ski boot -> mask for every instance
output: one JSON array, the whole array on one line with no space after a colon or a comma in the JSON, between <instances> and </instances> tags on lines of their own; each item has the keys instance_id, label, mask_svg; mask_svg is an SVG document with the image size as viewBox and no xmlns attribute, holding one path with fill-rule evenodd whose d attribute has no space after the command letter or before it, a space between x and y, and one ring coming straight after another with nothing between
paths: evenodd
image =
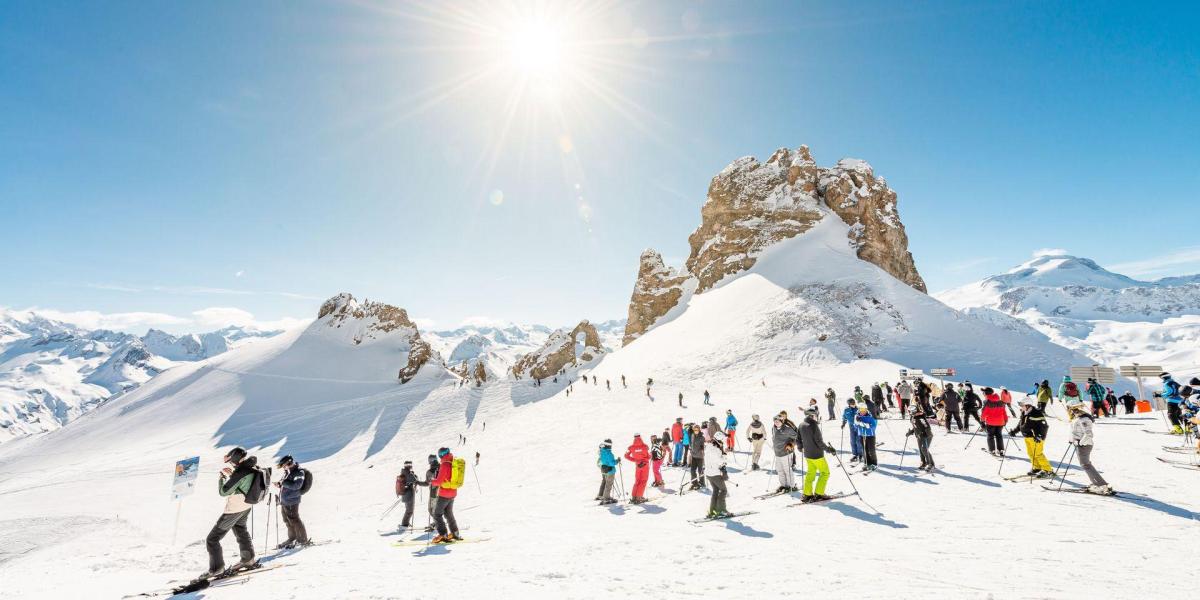
<instances>
[{"instance_id":1,"label":"ski boot","mask_svg":"<svg viewBox=\"0 0 1200 600\"><path fill-rule=\"evenodd\" d=\"M761 469L760 468L758 464L752 464L752 471L756 471Z\"/></svg>"},{"instance_id":2,"label":"ski boot","mask_svg":"<svg viewBox=\"0 0 1200 600\"><path fill-rule=\"evenodd\" d=\"M1115 494L1114 490L1108 485L1090 485L1087 489L1089 493L1101 495L1106 495L1106 496Z\"/></svg>"},{"instance_id":3,"label":"ski boot","mask_svg":"<svg viewBox=\"0 0 1200 600\"><path fill-rule=\"evenodd\" d=\"M1042 470L1034 468L1036 469L1032 469L1025 475L1032 477L1038 477Z\"/></svg>"},{"instance_id":4,"label":"ski boot","mask_svg":"<svg viewBox=\"0 0 1200 600\"><path fill-rule=\"evenodd\" d=\"M815 497L814 495L804 494L801 499L801 502L806 504L814 501Z\"/></svg>"}]
</instances>

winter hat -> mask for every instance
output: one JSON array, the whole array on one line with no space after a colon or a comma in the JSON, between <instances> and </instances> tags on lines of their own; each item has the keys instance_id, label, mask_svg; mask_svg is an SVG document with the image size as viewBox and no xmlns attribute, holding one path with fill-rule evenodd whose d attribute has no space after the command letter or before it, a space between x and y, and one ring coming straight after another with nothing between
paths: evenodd
<instances>
[{"instance_id":1,"label":"winter hat","mask_svg":"<svg viewBox=\"0 0 1200 600\"><path fill-rule=\"evenodd\" d=\"M752 420L754 420L756 421L760 419L759 415L755 414L753 415L752 416Z\"/></svg>"},{"instance_id":2,"label":"winter hat","mask_svg":"<svg viewBox=\"0 0 1200 600\"><path fill-rule=\"evenodd\" d=\"M715 431L712 436L712 440L718 442L724 442L726 439L726 435L720 431Z\"/></svg>"},{"instance_id":3,"label":"winter hat","mask_svg":"<svg viewBox=\"0 0 1200 600\"><path fill-rule=\"evenodd\" d=\"M1194 377L1190 380L1188 385L1195 386L1200 386L1200 378Z\"/></svg>"},{"instance_id":4,"label":"winter hat","mask_svg":"<svg viewBox=\"0 0 1200 600\"><path fill-rule=\"evenodd\" d=\"M847 400L847 404L850 406L854 406L856 403L855 399L851 398L848 398Z\"/></svg>"},{"instance_id":5,"label":"winter hat","mask_svg":"<svg viewBox=\"0 0 1200 600\"><path fill-rule=\"evenodd\" d=\"M294 463L294 458L290 455L285 455L277 461L276 466L281 468L290 464Z\"/></svg>"},{"instance_id":6,"label":"winter hat","mask_svg":"<svg viewBox=\"0 0 1200 600\"><path fill-rule=\"evenodd\" d=\"M995 392L992 388L988 387L985 387L980 390L986 395L990 395L994 393Z\"/></svg>"},{"instance_id":7,"label":"winter hat","mask_svg":"<svg viewBox=\"0 0 1200 600\"><path fill-rule=\"evenodd\" d=\"M610 439L604 439L600 446L602 448L611 448L612 446L612 440Z\"/></svg>"},{"instance_id":8,"label":"winter hat","mask_svg":"<svg viewBox=\"0 0 1200 600\"><path fill-rule=\"evenodd\" d=\"M437 462L437 456L433 454L429 454L431 455L428 455L427 459L430 463L434 463Z\"/></svg>"},{"instance_id":9,"label":"winter hat","mask_svg":"<svg viewBox=\"0 0 1200 600\"><path fill-rule=\"evenodd\" d=\"M1018 405L1029 406L1033 406L1034 403L1028 394L1025 397L1018 401Z\"/></svg>"},{"instance_id":10,"label":"winter hat","mask_svg":"<svg viewBox=\"0 0 1200 600\"><path fill-rule=\"evenodd\" d=\"M952 383L947 383L946 386L946 388L950 390L954 389L954 384Z\"/></svg>"},{"instance_id":11,"label":"winter hat","mask_svg":"<svg viewBox=\"0 0 1200 600\"><path fill-rule=\"evenodd\" d=\"M411 460L405 460L403 464L404 467L411 467L413 463L412 462Z\"/></svg>"},{"instance_id":12,"label":"winter hat","mask_svg":"<svg viewBox=\"0 0 1200 600\"><path fill-rule=\"evenodd\" d=\"M1064 383L1065 382L1067 382L1071 381L1071 377L1069 375L1065 375L1063 378Z\"/></svg>"},{"instance_id":13,"label":"winter hat","mask_svg":"<svg viewBox=\"0 0 1200 600\"><path fill-rule=\"evenodd\" d=\"M236 464L241 462L245 458L247 454L246 450L240 447L233 447L224 457L224 461Z\"/></svg>"},{"instance_id":14,"label":"winter hat","mask_svg":"<svg viewBox=\"0 0 1200 600\"><path fill-rule=\"evenodd\" d=\"M1073 410L1081 412L1087 412L1087 408L1082 401L1073 403L1067 404L1067 410Z\"/></svg>"},{"instance_id":15,"label":"winter hat","mask_svg":"<svg viewBox=\"0 0 1200 600\"><path fill-rule=\"evenodd\" d=\"M1170 373L1166 372L1163 372L1158 376L1162 379L1167 380L1165 379L1170 379L1171 377Z\"/></svg>"}]
</instances>

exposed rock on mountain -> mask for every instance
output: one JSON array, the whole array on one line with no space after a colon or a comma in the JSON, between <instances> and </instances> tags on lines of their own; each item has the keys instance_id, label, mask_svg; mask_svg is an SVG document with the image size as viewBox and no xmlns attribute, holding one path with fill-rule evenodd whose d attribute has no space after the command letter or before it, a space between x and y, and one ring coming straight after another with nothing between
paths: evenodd
<instances>
[{"instance_id":1,"label":"exposed rock on mountain","mask_svg":"<svg viewBox=\"0 0 1200 600\"><path fill-rule=\"evenodd\" d=\"M647 249L641 255L637 281L630 302L623 343L627 344L635 339L652 326L656 320L679 303L680 299L694 287L694 279L689 286L689 276L665 265L661 255L652 249Z\"/></svg>"},{"instance_id":2,"label":"exposed rock on mountain","mask_svg":"<svg viewBox=\"0 0 1200 600\"><path fill-rule=\"evenodd\" d=\"M578 366L593 361L605 352L596 329L587 320L583 320L572 330L561 329L552 333L541 348L522 357L517 361L512 370L513 375L518 378L527 376L536 379L550 378L566 367Z\"/></svg>"},{"instance_id":3,"label":"exposed rock on mountain","mask_svg":"<svg viewBox=\"0 0 1200 600\"><path fill-rule=\"evenodd\" d=\"M423 340L417 327L409 318L404 309L387 304L365 300L360 303L350 293L341 293L324 302L318 311L318 320L323 320L327 326L338 329L345 329L345 334L356 345L384 340L400 342L402 351L407 352L407 362L399 369L398 376L402 384L410 381L426 363L438 355L428 343Z\"/></svg>"}]
</instances>

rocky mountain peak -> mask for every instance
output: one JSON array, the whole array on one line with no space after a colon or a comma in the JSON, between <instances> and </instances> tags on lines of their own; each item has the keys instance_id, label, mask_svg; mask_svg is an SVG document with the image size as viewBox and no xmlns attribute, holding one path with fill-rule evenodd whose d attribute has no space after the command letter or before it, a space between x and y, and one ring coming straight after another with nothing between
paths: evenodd
<instances>
[{"instance_id":1,"label":"rocky mountain peak","mask_svg":"<svg viewBox=\"0 0 1200 600\"><path fill-rule=\"evenodd\" d=\"M569 331L564 328L553 332L539 349L523 356L513 365L512 372L517 379L526 376L536 379L544 379L552 377L564 368L581 365L593 361L605 352L599 335L595 327L588 320L583 320L576 327Z\"/></svg>"},{"instance_id":2,"label":"rocky mountain peak","mask_svg":"<svg viewBox=\"0 0 1200 600\"><path fill-rule=\"evenodd\" d=\"M323 303L318 312L318 321L324 321L327 326L336 329L343 329L355 345L370 342L394 339L407 347L408 361L397 373L401 383L406 383L414 377L422 366L437 355L428 343L422 339L418 328L404 309L388 304L366 300L360 302L350 294L342 292L332 297Z\"/></svg>"}]
</instances>

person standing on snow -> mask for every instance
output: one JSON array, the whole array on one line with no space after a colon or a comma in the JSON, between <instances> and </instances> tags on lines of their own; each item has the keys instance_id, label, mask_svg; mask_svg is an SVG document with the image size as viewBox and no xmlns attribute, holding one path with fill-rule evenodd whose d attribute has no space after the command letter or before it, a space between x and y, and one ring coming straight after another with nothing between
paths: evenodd
<instances>
[{"instance_id":1,"label":"person standing on snow","mask_svg":"<svg viewBox=\"0 0 1200 600\"><path fill-rule=\"evenodd\" d=\"M1008 416L1005 407L998 394L991 387L986 387L982 389L985 397L984 406L982 413L983 421L987 434L989 452L994 456L1004 457L1005 452L1005 443L1003 438L1004 428L1008 420Z\"/></svg>"},{"instance_id":2,"label":"person standing on snow","mask_svg":"<svg viewBox=\"0 0 1200 600\"><path fill-rule=\"evenodd\" d=\"M896 387L897 393L899 397L899 408L902 416L904 416L913 398L913 389L910 383L906 380L902 380Z\"/></svg>"},{"instance_id":3,"label":"person standing on snow","mask_svg":"<svg viewBox=\"0 0 1200 600\"><path fill-rule=\"evenodd\" d=\"M631 495L631 504L639 504L646 502L645 491L649 478L651 455L649 449L639 434L635 434L632 444L628 448L624 458L635 465L635 480Z\"/></svg>"},{"instance_id":4,"label":"person standing on snow","mask_svg":"<svg viewBox=\"0 0 1200 600\"><path fill-rule=\"evenodd\" d=\"M850 441L852 452L851 464L861 461L863 456L863 451L858 429L854 424L854 420L858 412L855 400L852 398L847 400L847 408L843 410L842 421L841 427L845 429L848 425L850 429Z\"/></svg>"},{"instance_id":5,"label":"person standing on snow","mask_svg":"<svg viewBox=\"0 0 1200 600\"><path fill-rule=\"evenodd\" d=\"M284 549L308 545L310 540L307 535L306 528L299 515L299 508L306 475L304 470L298 465L290 455L286 455L277 462L277 468L281 469L284 474L280 481L275 483L279 491L278 501L280 506L282 519L288 532L288 539L279 545L276 549Z\"/></svg>"},{"instance_id":6,"label":"person standing on snow","mask_svg":"<svg viewBox=\"0 0 1200 600\"><path fill-rule=\"evenodd\" d=\"M1106 388L1105 402L1108 408L1108 413L1110 417L1115 417L1118 413L1117 407L1118 401L1114 391L1110 388Z\"/></svg>"},{"instance_id":7,"label":"person standing on snow","mask_svg":"<svg viewBox=\"0 0 1200 600\"><path fill-rule=\"evenodd\" d=\"M1065 405L1069 406L1083 401L1082 394L1077 385L1072 380L1070 376L1063 376L1063 380L1058 390L1058 398ZM1068 419L1073 419L1074 412L1067 410Z\"/></svg>"},{"instance_id":8,"label":"person standing on snow","mask_svg":"<svg viewBox=\"0 0 1200 600\"><path fill-rule=\"evenodd\" d=\"M819 422L821 421L821 414L818 405L818 401L814 398L810 398L809 406L802 409L805 414L809 408L817 408L816 420Z\"/></svg>"},{"instance_id":9,"label":"person standing on snow","mask_svg":"<svg viewBox=\"0 0 1200 600\"><path fill-rule=\"evenodd\" d=\"M980 398L974 390L970 380L963 383L962 399L964 414L964 426L963 431L970 432L970 425L972 416L980 428L985 427L979 411L982 402Z\"/></svg>"},{"instance_id":10,"label":"person standing on snow","mask_svg":"<svg viewBox=\"0 0 1200 600\"><path fill-rule=\"evenodd\" d=\"M685 445L684 429L681 417L677 417L671 428L671 439L674 444L674 452L671 466L678 467L683 465Z\"/></svg>"},{"instance_id":11,"label":"person standing on snow","mask_svg":"<svg viewBox=\"0 0 1200 600\"><path fill-rule=\"evenodd\" d=\"M1015 418L1016 414L1012 406L1012 396L1006 387L1002 386L999 395L1000 399L1004 404L1006 409L1011 417Z\"/></svg>"},{"instance_id":12,"label":"person standing on snow","mask_svg":"<svg viewBox=\"0 0 1200 600\"><path fill-rule=\"evenodd\" d=\"M619 460L614 455L612 451L612 443L611 439L604 439L599 448L597 462L602 478L600 486L600 490L596 498L602 505L612 504L617 501L611 496L614 485L614 480Z\"/></svg>"},{"instance_id":13,"label":"person standing on snow","mask_svg":"<svg viewBox=\"0 0 1200 600\"><path fill-rule=\"evenodd\" d=\"M683 404L683 396L682 392L679 392L678 397L678 407L682 408L686 408Z\"/></svg>"},{"instance_id":14,"label":"person standing on snow","mask_svg":"<svg viewBox=\"0 0 1200 600\"><path fill-rule=\"evenodd\" d=\"M862 404L864 397L861 387L856 385L854 389L852 394L856 404Z\"/></svg>"},{"instance_id":15,"label":"person standing on snow","mask_svg":"<svg viewBox=\"0 0 1200 600\"><path fill-rule=\"evenodd\" d=\"M1053 397L1048 380L1045 379L1037 386L1036 395L1039 408L1045 411L1047 406L1053 402Z\"/></svg>"},{"instance_id":16,"label":"person standing on snow","mask_svg":"<svg viewBox=\"0 0 1200 600\"><path fill-rule=\"evenodd\" d=\"M694 424L691 429L689 442L690 442L689 454L690 456L690 474L692 478L692 489L697 489L706 487L704 476L704 450L705 438L700 425Z\"/></svg>"},{"instance_id":17,"label":"person standing on snow","mask_svg":"<svg viewBox=\"0 0 1200 600\"><path fill-rule=\"evenodd\" d=\"M710 442L704 445L704 474L712 488L708 518L722 518L730 515L726 507L726 500L728 493L726 482L728 476L726 468L725 435L719 431L715 431Z\"/></svg>"},{"instance_id":18,"label":"person standing on snow","mask_svg":"<svg viewBox=\"0 0 1200 600\"><path fill-rule=\"evenodd\" d=\"M1127 415L1135 413L1136 398L1127 390L1123 395L1118 398L1119 402L1124 405L1125 414Z\"/></svg>"},{"instance_id":19,"label":"person standing on snow","mask_svg":"<svg viewBox=\"0 0 1200 600\"><path fill-rule=\"evenodd\" d=\"M725 433L727 440L727 451L731 453L734 449L735 443L735 437L738 421L729 408L727 411L725 426Z\"/></svg>"},{"instance_id":20,"label":"person standing on snow","mask_svg":"<svg viewBox=\"0 0 1200 600\"><path fill-rule=\"evenodd\" d=\"M1016 432L1020 431L1023 437L1032 468L1027 474L1032 477L1043 478L1053 476L1053 468L1044 454L1044 445L1048 432L1048 426L1044 411L1035 405L1028 396L1020 401L1022 413L1018 424L1009 432L1009 436L1015 436Z\"/></svg>"},{"instance_id":21,"label":"person standing on snow","mask_svg":"<svg viewBox=\"0 0 1200 600\"><path fill-rule=\"evenodd\" d=\"M826 390L824 396L827 402L828 414L828 418L831 422L836 419L836 393L831 387Z\"/></svg>"},{"instance_id":22,"label":"person standing on snow","mask_svg":"<svg viewBox=\"0 0 1200 600\"><path fill-rule=\"evenodd\" d=\"M1113 490L1095 468L1090 460L1093 448L1094 436L1093 418L1086 407L1081 402L1069 406L1069 410L1076 413L1071 425L1071 443L1075 444L1081 466L1092 484L1087 488L1089 492L1104 495L1113 495Z\"/></svg>"},{"instance_id":23,"label":"person standing on snow","mask_svg":"<svg viewBox=\"0 0 1200 600\"><path fill-rule=\"evenodd\" d=\"M747 431L747 437L752 445L751 470L755 471L760 469L759 462L766 435L766 429L764 425L760 420L758 415L752 415L752 422Z\"/></svg>"},{"instance_id":24,"label":"person standing on snow","mask_svg":"<svg viewBox=\"0 0 1200 600\"><path fill-rule=\"evenodd\" d=\"M922 408L916 404L911 412L910 421L911 427L906 436L915 436L917 443L921 464L917 469L931 472L936 467L929 449L933 438L933 431Z\"/></svg>"},{"instance_id":25,"label":"person standing on snow","mask_svg":"<svg viewBox=\"0 0 1200 600\"><path fill-rule=\"evenodd\" d=\"M416 486L429 486L428 481L421 481L413 471L412 461L404 461L401 473L396 478L395 486L397 496L400 496L405 506L405 510L400 527L404 529L411 528L414 511L416 490Z\"/></svg>"},{"instance_id":26,"label":"person standing on snow","mask_svg":"<svg viewBox=\"0 0 1200 600\"><path fill-rule=\"evenodd\" d=\"M773 421L772 440L775 459L775 466L780 484L776 491L782 493L796 490L792 468L793 464L792 460L798 433L782 416L776 416Z\"/></svg>"},{"instance_id":27,"label":"person standing on snow","mask_svg":"<svg viewBox=\"0 0 1200 600\"><path fill-rule=\"evenodd\" d=\"M1181 393L1181 387L1168 372L1164 372L1159 375L1163 382L1163 387L1161 392L1155 394L1156 397L1161 397L1165 399L1167 403L1167 412L1172 428L1172 433L1179 434L1184 433L1182 415L1181 404L1183 400Z\"/></svg>"},{"instance_id":28,"label":"person standing on snow","mask_svg":"<svg viewBox=\"0 0 1200 600\"><path fill-rule=\"evenodd\" d=\"M435 544L446 543L462 540L453 510L453 506L457 493L457 489L445 486L452 478L454 457L448 448L442 447L437 453L440 459L440 463L437 476L429 485L438 487L437 498L433 518L438 534L430 541Z\"/></svg>"},{"instance_id":29,"label":"person standing on snow","mask_svg":"<svg viewBox=\"0 0 1200 600\"><path fill-rule=\"evenodd\" d=\"M247 457L247 453L242 447L235 447L223 457L224 466L219 477L218 495L226 498L226 504L222 514L206 538L206 547L209 557L209 568L203 577L212 577L225 572L223 552L220 541L232 529L240 552L240 561L233 566L231 570L243 569L254 564L255 556L251 539L246 524L253 505L246 502L246 495L250 490L252 481L256 474L257 458L252 456Z\"/></svg>"},{"instance_id":30,"label":"person standing on snow","mask_svg":"<svg viewBox=\"0 0 1200 600\"><path fill-rule=\"evenodd\" d=\"M1093 417L1108 416L1108 412L1105 401L1106 393L1106 389L1093 378L1089 378L1086 392L1090 400L1091 409Z\"/></svg>"},{"instance_id":31,"label":"person standing on snow","mask_svg":"<svg viewBox=\"0 0 1200 600\"><path fill-rule=\"evenodd\" d=\"M803 493L802 502L808 503L814 501L826 500L825 490L830 474L830 470L824 452L836 453L836 449L824 442L818 419L819 409L815 406L805 410L805 417L799 429L799 436L806 464L803 486Z\"/></svg>"},{"instance_id":32,"label":"person standing on snow","mask_svg":"<svg viewBox=\"0 0 1200 600\"><path fill-rule=\"evenodd\" d=\"M887 411L886 401L883 395L882 388L879 383L873 383L871 389L871 402L874 406L873 416L878 417L879 413Z\"/></svg>"},{"instance_id":33,"label":"person standing on snow","mask_svg":"<svg viewBox=\"0 0 1200 600\"><path fill-rule=\"evenodd\" d=\"M921 405L926 415L933 414L933 410L930 404L930 389L928 385L921 377L918 377L914 388L914 395L916 399Z\"/></svg>"},{"instance_id":34,"label":"person standing on snow","mask_svg":"<svg viewBox=\"0 0 1200 600\"><path fill-rule=\"evenodd\" d=\"M708 390L704 390L703 395L703 404L706 405L711 405L710 398L710 394Z\"/></svg>"},{"instance_id":35,"label":"person standing on snow","mask_svg":"<svg viewBox=\"0 0 1200 600\"><path fill-rule=\"evenodd\" d=\"M652 472L654 480L651 485L654 487L662 487L664 484L661 473L661 467L665 454L662 446L657 436L652 435L650 449L651 456Z\"/></svg>"},{"instance_id":36,"label":"person standing on snow","mask_svg":"<svg viewBox=\"0 0 1200 600\"><path fill-rule=\"evenodd\" d=\"M434 531L433 516L435 511L438 494L438 488L432 483L437 477L440 465L437 455L432 454L427 457L429 467L426 472L425 477L425 485L429 485L428 513L430 522L425 531Z\"/></svg>"},{"instance_id":37,"label":"person standing on snow","mask_svg":"<svg viewBox=\"0 0 1200 600\"><path fill-rule=\"evenodd\" d=\"M963 432L963 425L960 414L960 397L954 389L953 384L949 383L942 395L941 399L944 404L946 413L945 420L945 425L947 433L951 433L950 425L951 419L955 422L960 432Z\"/></svg>"},{"instance_id":38,"label":"person standing on snow","mask_svg":"<svg viewBox=\"0 0 1200 600\"><path fill-rule=\"evenodd\" d=\"M875 439L877 421L875 417L869 413L866 405L858 407L858 413L854 418L854 425L858 430L859 437L863 448L865 466L863 468L863 472L870 472L877 469L877 461Z\"/></svg>"}]
</instances>

